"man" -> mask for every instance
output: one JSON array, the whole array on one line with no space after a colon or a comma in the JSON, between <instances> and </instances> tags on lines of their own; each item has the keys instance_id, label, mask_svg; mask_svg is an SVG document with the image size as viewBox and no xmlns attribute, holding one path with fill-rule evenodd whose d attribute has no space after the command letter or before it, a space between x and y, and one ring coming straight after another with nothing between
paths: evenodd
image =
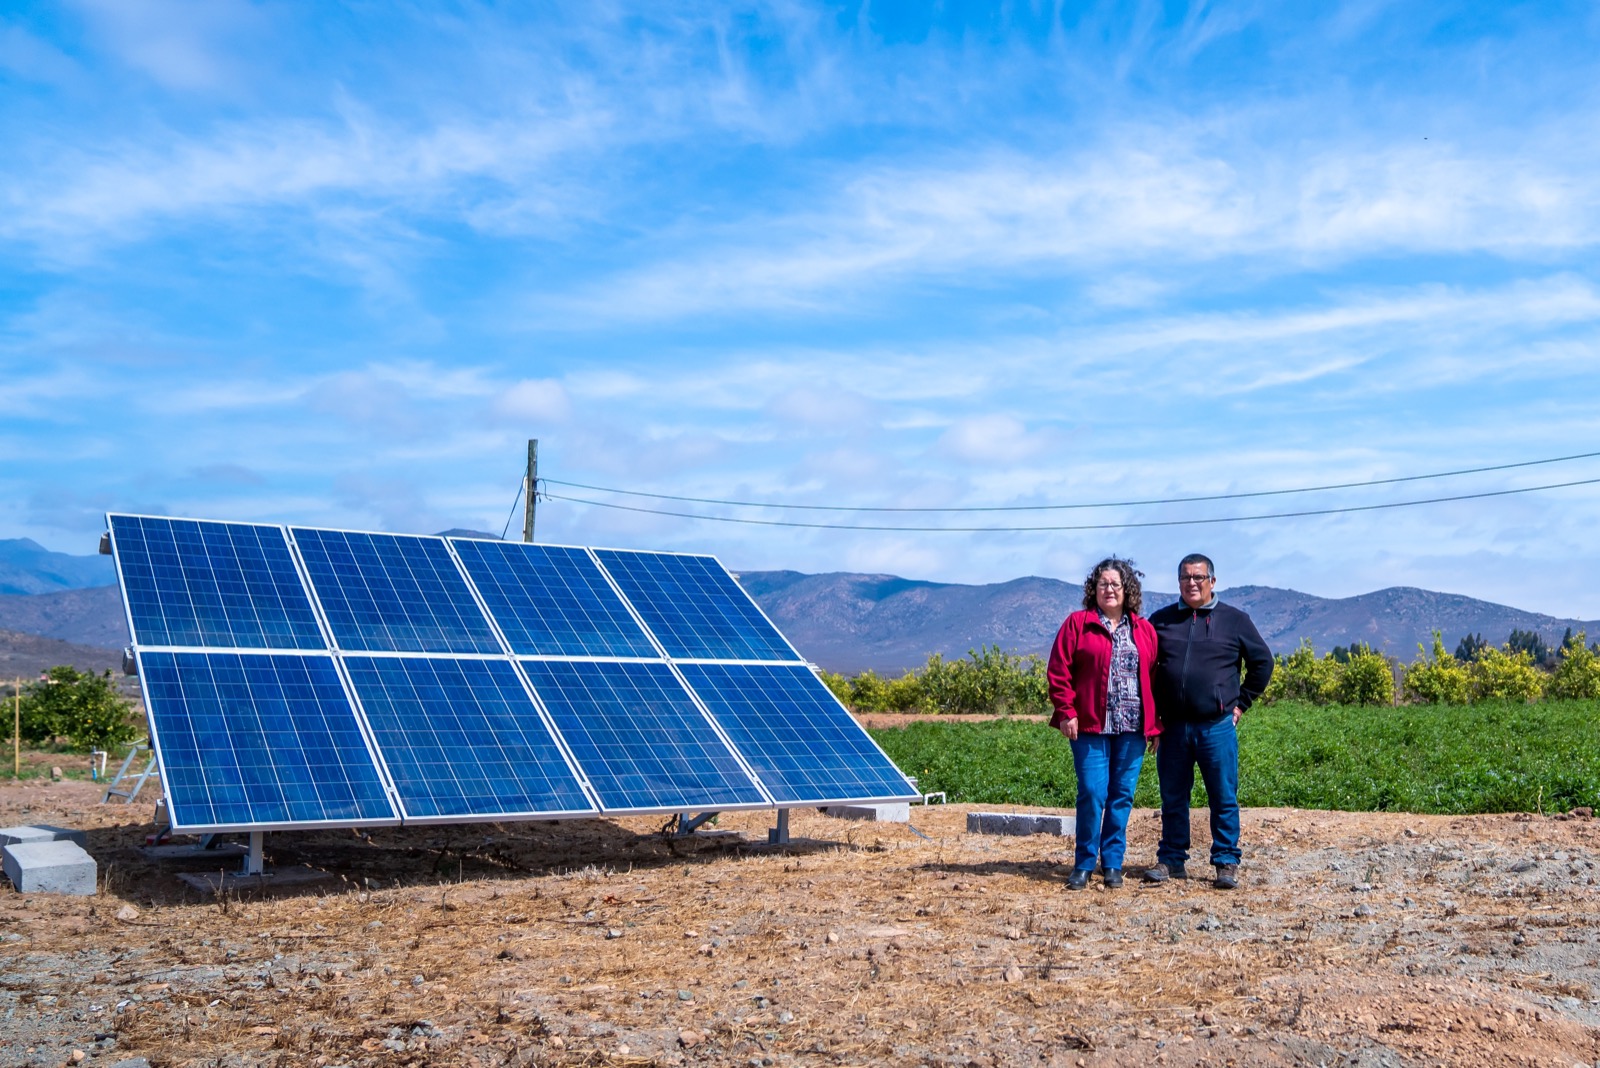
<instances>
[{"instance_id":1,"label":"man","mask_svg":"<svg viewBox=\"0 0 1600 1068\"><path fill-rule=\"evenodd\" d=\"M1158 883L1185 877L1190 843L1190 801L1197 764L1209 799L1212 861L1217 889L1234 889L1238 881L1240 814L1237 797L1238 773L1237 724L1271 680L1273 655L1246 613L1215 599L1215 568L1207 556L1192 553L1179 564L1180 603L1162 608L1149 617L1159 641L1152 681L1157 712L1163 728L1156 755L1162 805L1162 833L1155 865L1144 872L1145 880Z\"/></svg>"}]
</instances>

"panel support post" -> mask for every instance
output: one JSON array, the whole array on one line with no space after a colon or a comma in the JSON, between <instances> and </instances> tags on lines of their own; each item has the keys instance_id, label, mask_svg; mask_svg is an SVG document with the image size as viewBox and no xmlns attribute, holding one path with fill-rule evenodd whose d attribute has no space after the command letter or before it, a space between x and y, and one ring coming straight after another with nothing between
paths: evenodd
<instances>
[{"instance_id":1,"label":"panel support post","mask_svg":"<svg viewBox=\"0 0 1600 1068\"><path fill-rule=\"evenodd\" d=\"M790 809L781 807L777 812L777 826L768 830L768 844L788 844L790 840L789 833L789 821Z\"/></svg>"},{"instance_id":2,"label":"panel support post","mask_svg":"<svg viewBox=\"0 0 1600 1068\"><path fill-rule=\"evenodd\" d=\"M538 439L529 439L528 444L528 454L524 488L525 512L523 540L526 544L534 542L535 520L535 508L537 492L537 461Z\"/></svg>"},{"instance_id":3,"label":"panel support post","mask_svg":"<svg viewBox=\"0 0 1600 1068\"><path fill-rule=\"evenodd\" d=\"M264 874L263 857L263 851L264 831L252 831L249 835L249 847L242 875L260 875Z\"/></svg>"},{"instance_id":4,"label":"panel support post","mask_svg":"<svg viewBox=\"0 0 1600 1068\"><path fill-rule=\"evenodd\" d=\"M692 817L688 811L679 814L677 829L675 833L676 837L686 837L692 835L694 831L718 815L717 811L708 811Z\"/></svg>"}]
</instances>

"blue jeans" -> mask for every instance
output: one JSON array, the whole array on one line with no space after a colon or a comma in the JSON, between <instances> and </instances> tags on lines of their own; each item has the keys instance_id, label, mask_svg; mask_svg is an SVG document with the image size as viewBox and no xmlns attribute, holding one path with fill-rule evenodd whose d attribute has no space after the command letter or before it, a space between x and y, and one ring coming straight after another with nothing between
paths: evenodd
<instances>
[{"instance_id":1,"label":"blue jeans","mask_svg":"<svg viewBox=\"0 0 1600 1068\"><path fill-rule=\"evenodd\" d=\"M1098 860L1103 869L1122 869L1126 843L1126 831L1144 755L1145 741L1138 731L1114 734L1082 734L1071 742L1077 781L1075 870L1092 871Z\"/></svg>"},{"instance_id":2,"label":"blue jeans","mask_svg":"<svg viewBox=\"0 0 1600 1068\"><path fill-rule=\"evenodd\" d=\"M1165 726L1156 755L1162 805L1162 833L1156 859L1169 867L1186 863L1190 845L1190 807L1195 768L1197 764L1209 799L1212 865L1239 863L1240 810L1238 803L1238 741L1231 715L1225 715L1212 722L1174 722Z\"/></svg>"}]
</instances>

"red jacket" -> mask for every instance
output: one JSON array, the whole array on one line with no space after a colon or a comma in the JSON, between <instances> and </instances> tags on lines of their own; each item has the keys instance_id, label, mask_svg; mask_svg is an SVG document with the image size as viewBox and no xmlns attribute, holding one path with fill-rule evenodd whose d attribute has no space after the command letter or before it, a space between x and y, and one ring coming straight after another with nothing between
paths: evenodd
<instances>
[{"instance_id":1,"label":"red jacket","mask_svg":"<svg viewBox=\"0 0 1600 1068\"><path fill-rule=\"evenodd\" d=\"M1079 718L1079 733L1101 733L1104 725L1113 642L1095 610L1082 610L1068 615L1059 631L1049 657L1047 673L1049 695L1055 711L1050 724L1058 729L1063 720L1074 714ZM1129 614L1133 640L1139 655L1140 693L1143 710L1143 733L1147 738L1162 732L1155 711L1150 673L1156 659L1157 637L1154 627L1143 617Z\"/></svg>"}]
</instances>

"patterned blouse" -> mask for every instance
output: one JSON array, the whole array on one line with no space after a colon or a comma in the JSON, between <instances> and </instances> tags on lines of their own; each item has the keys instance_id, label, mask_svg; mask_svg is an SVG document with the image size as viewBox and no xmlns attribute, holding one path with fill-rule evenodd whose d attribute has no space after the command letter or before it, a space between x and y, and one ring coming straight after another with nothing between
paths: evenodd
<instances>
[{"instance_id":1,"label":"patterned blouse","mask_svg":"<svg viewBox=\"0 0 1600 1068\"><path fill-rule=\"evenodd\" d=\"M1103 734L1142 732L1143 712L1140 691L1139 655L1133 639L1130 618L1125 613L1116 626L1101 612L1098 620L1112 636L1113 646L1107 690L1107 703Z\"/></svg>"}]
</instances>

